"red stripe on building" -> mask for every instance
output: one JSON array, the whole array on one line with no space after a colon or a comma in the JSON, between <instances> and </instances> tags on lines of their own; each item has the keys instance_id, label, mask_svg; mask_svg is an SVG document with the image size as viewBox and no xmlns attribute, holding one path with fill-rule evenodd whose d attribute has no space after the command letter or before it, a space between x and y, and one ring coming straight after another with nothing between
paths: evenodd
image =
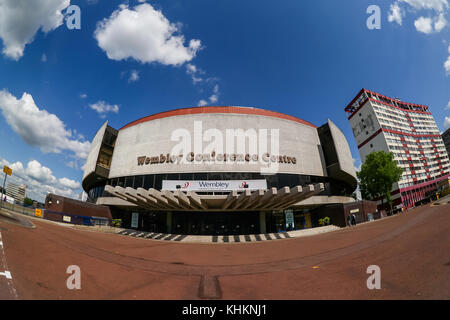
<instances>
[{"instance_id":1,"label":"red stripe on building","mask_svg":"<svg viewBox=\"0 0 450 320\"><path fill-rule=\"evenodd\" d=\"M380 103L387 106L401 110L405 112L412 112L424 114L431 115L431 113L426 111L412 110L401 108L391 104L389 104L385 102L371 98L368 98L370 101Z\"/></svg>"},{"instance_id":2,"label":"red stripe on building","mask_svg":"<svg viewBox=\"0 0 450 320\"><path fill-rule=\"evenodd\" d=\"M360 111L361 108L365 105L368 100L369 99L365 99L360 105L348 118L349 120Z\"/></svg>"},{"instance_id":3,"label":"red stripe on building","mask_svg":"<svg viewBox=\"0 0 450 320\"><path fill-rule=\"evenodd\" d=\"M363 142L359 145L358 144L358 149L365 145L366 144L371 140L377 136L378 134L382 132L382 129L380 129L377 131L368 138Z\"/></svg>"},{"instance_id":4,"label":"red stripe on building","mask_svg":"<svg viewBox=\"0 0 450 320\"><path fill-rule=\"evenodd\" d=\"M396 134L409 136L416 137L440 137L440 135L421 134L415 134L398 131L394 130L388 129L383 128L382 131L387 132L393 133Z\"/></svg>"},{"instance_id":5,"label":"red stripe on building","mask_svg":"<svg viewBox=\"0 0 450 320\"><path fill-rule=\"evenodd\" d=\"M350 109L353 104L357 101L363 93L369 93L373 95L394 102L392 101L397 101L402 104L405 105L412 107L417 107L421 108L425 110L428 110L428 106L412 103L405 102L400 100L396 100L392 98L383 95L363 88L353 99L346 107L345 110L347 112L351 112ZM372 101L381 103L390 107L396 108L405 112L412 112L426 114L431 115L431 113L426 111L414 110L405 109L383 101L378 100L371 98L367 98ZM365 104L367 99L350 115L351 116L347 119L351 119L352 116L359 111L360 108Z\"/></svg>"}]
</instances>

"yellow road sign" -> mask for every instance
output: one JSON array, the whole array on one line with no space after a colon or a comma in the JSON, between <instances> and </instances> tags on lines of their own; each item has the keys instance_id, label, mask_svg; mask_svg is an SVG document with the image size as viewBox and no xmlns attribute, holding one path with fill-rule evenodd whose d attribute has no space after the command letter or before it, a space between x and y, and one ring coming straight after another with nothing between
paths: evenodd
<instances>
[{"instance_id":1,"label":"yellow road sign","mask_svg":"<svg viewBox=\"0 0 450 320\"><path fill-rule=\"evenodd\" d=\"M4 173L10 176L12 175L12 169L6 166L4 166L3 171Z\"/></svg>"},{"instance_id":2,"label":"yellow road sign","mask_svg":"<svg viewBox=\"0 0 450 320\"><path fill-rule=\"evenodd\" d=\"M37 217L41 217L42 219L42 210L40 209L35 209L35 216Z\"/></svg>"}]
</instances>

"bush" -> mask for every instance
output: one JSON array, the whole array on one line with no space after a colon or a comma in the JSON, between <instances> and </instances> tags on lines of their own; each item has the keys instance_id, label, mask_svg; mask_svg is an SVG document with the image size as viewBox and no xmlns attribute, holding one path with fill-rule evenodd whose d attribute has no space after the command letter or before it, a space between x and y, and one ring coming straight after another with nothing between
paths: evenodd
<instances>
[{"instance_id":1,"label":"bush","mask_svg":"<svg viewBox=\"0 0 450 320\"><path fill-rule=\"evenodd\" d=\"M325 217L321 219L319 219L319 224L320 226L329 225L330 223L330 219L329 217Z\"/></svg>"}]
</instances>

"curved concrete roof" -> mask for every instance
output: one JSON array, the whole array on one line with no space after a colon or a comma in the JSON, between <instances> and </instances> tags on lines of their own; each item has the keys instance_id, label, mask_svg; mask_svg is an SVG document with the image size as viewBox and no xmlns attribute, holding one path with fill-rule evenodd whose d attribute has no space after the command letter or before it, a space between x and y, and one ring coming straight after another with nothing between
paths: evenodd
<instances>
[{"instance_id":1,"label":"curved concrete roof","mask_svg":"<svg viewBox=\"0 0 450 320\"><path fill-rule=\"evenodd\" d=\"M249 107L227 106L207 106L203 107L194 107L177 109L163 112L148 116L134 121L126 125L119 130L122 130L131 127L138 124L158 119L175 116L195 114L220 113L224 114L236 114L259 115L264 116L284 119L296 122L316 128L316 126L306 121L296 117L273 111Z\"/></svg>"}]
</instances>

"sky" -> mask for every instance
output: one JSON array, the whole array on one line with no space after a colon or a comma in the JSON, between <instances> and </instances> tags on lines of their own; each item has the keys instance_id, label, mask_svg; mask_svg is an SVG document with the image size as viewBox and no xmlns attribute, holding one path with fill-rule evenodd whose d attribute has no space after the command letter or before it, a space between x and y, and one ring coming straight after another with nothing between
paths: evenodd
<instances>
[{"instance_id":1,"label":"sky","mask_svg":"<svg viewBox=\"0 0 450 320\"><path fill-rule=\"evenodd\" d=\"M263 0L168 0L164 1L138 0L0 0L0 166L9 165L14 171L9 181L27 184L29 197L42 202L48 192L76 198L80 193L83 168L94 135L106 120L117 129L141 117L176 108L206 105L247 106L273 110L298 117L319 126L331 120L346 134L357 169L362 164L344 108L361 89L365 88L409 102L428 105L441 132L450 127L450 23L450 0L296 0L267 1ZM380 11L371 11L374 4Z\"/></svg>"}]
</instances>

